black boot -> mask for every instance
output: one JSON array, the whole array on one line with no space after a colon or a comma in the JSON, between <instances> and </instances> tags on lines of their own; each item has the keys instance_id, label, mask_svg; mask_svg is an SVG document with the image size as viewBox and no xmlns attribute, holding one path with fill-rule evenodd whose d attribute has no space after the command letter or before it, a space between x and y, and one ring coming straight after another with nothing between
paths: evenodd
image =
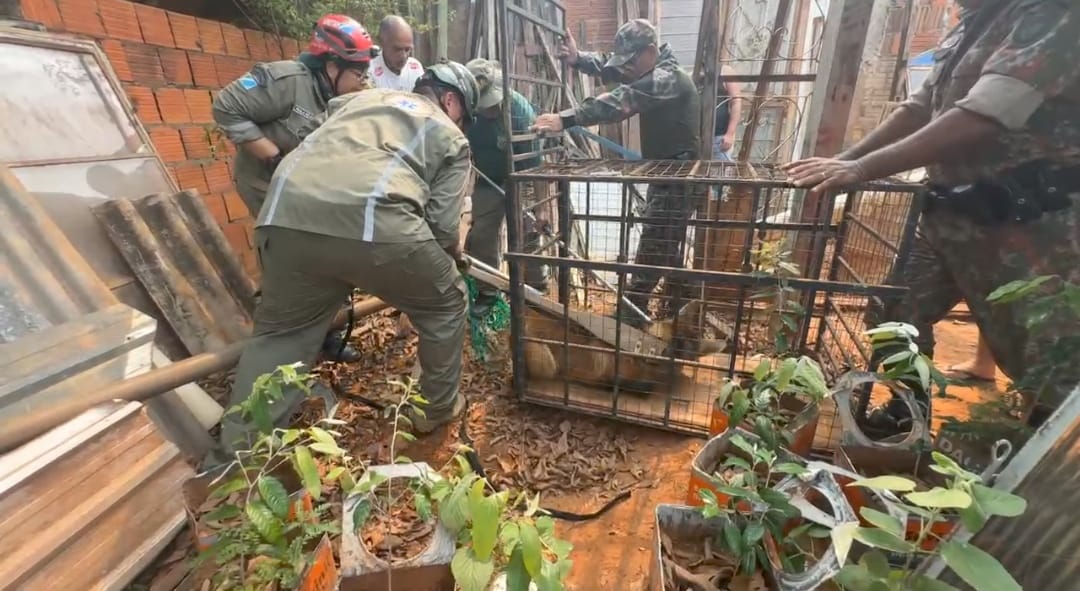
<instances>
[{"instance_id":1,"label":"black boot","mask_svg":"<svg viewBox=\"0 0 1080 591\"><path fill-rule=\"evenodd\" d=\"M343 342L345 336L343 331L334 331L327 334L323 344L322 353L325 359L330 361L351 363L360 360L361 354L347 342Z\"/></svg>"}]
</instances>

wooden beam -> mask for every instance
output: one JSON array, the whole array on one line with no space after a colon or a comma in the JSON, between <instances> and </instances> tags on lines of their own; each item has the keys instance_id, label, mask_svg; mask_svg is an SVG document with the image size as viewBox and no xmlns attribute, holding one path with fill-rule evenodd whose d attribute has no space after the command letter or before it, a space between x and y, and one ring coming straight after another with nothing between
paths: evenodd
<instances>
[{"instance_id":1,"label":"wooden beam","mask_svg":"<svg viewBox=\"0 0 1080 591\"><path fill-rule=\"evenodd\" d=\"M914 10L917 0L906 0L903 13L898 50L890 85L889 101L897 101L901 100L899 91L903 74L907 68L910 49L910 31L913 18ZM909 93L913 90L909 88Z\"/></svg>"},{"instance_id":2,"label":"wooden beam","mask_svg":"<svg viewBox=\"0 0 1080 591\"><path fill-rule=\"evenodd\" d=\"M720 72L719 53L722 35L719 2L705 1L703 5L699 30L699 45L694 67L694 81L702 83L699 148L698 146L699 158L710 161L713 157L712 150L718 91L718 76ZM725 0L725 12L729 2Z\"/></svg>"},{"instance_id":3,"label":"wooden beam","mask_svg":"<svg viewBox=\"0 0 1080 591\"><path fill-rule=\"evenodd\" d=\"M760 109L765 100L769 87L769 83L767 77L773 74L776 62L791 13L792 0L779 0L776 11L772 30L760 74L762 78L757 83L751 105L750 119L745 129L743 138L739 153L738 160L743 161L749 160L753 144L753 140L760 121Z\"/></svg>"}]
</instances>

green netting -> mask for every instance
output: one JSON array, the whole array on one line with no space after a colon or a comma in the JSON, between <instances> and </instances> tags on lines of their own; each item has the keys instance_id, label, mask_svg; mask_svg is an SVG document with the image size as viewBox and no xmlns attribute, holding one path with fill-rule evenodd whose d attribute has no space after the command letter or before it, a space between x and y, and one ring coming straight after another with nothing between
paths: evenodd
<instances>
[{"instance_id":1,"label":"green netting","mask_svg":"<svg viewBox=\"0 0 1080 591\"><path fill-rule=\"evenodd\" d=\"M484 361L488 360L489 344L489 339L499 332L506 329L509 325L510 319L510 308L501 293L498 298L487 314L482 318L477 318L473 313L469 314L470 339L473 352L477 358ZM478 294L478 286L476 280L472 277L465 274L464 279L468 289L468 296L470 312L472 310Z\"/></svg>"}]
</instances>

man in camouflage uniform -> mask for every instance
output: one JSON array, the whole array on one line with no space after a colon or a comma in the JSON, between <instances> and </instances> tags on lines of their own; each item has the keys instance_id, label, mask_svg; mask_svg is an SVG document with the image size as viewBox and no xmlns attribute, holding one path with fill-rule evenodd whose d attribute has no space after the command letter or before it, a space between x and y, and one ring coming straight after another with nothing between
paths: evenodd
<instances>
[{"instance_id":1,"label":"man in camouflage uniform","mask_svg":"<svg viewBox=\"0 0 1080 591\"><path fill-rule=\"evenodd\" d=\"M324 121L327 101L336 96L366 88L368 66L378 51L369 35L359 23L349 17L331 14L321 18L316 25L308 49L296 59L256 64L249 73L226 86L213 101L213 117L225 134L238 148L234 164L234 176L238 192L253 217L259 216L271 176L280 161ZM335 332L327 335L323 349L327 356L342 361L356 361L360 356L353 348L344 344L344 333Z\"/></svg>"},{"instance_id":2,"label":"man in camouflage uniform","mask_svg":"<svg viewBox=\"0 0 1080 591\"><path fill-rule=\"evenodd\" d=\"M1080 7L1068 0L963 0L961 24L944 39L936 53L933 71L921 89L869 136L834 159L814 158L790 164L788 169L797 184L820 190L835 189L921 167L927 167L931 192L914 248L901 281L911 290L876 319L908 322L919 328L921 350L933 355L933 326L964 298L1001 369L1016 382L1042 384L1024 392L1033 403L1032 424L1046 417L1080 381L1080 322L1070 310L1056 310L1031 327L1025 322L1035 311L1030 297L1007 305L991 305L986 296L1005 283L1052 274L1061 278L1043 285L1044 292L1061 288L1060 280L1080 283L1080 68ZM894 400L876 417L902 423L907 412ZM1061 360L1049 375L1035 375L1039 363L1056 358Z\"/></svg>"},{"instance_id":3,"label":"man in camouflage uniform","mask_svg":"<svg viewBox=\"0 0 1080 591\"><path fill-rule=\"evenodd\" d=\"M621 83L611 90L584 101L578 107L555 114L546 114L538 116L534 129L541 132L556 132L576 126L589 126L601 123L616 123L640 114L642 157L647 160L694 160L698 158L700 128L700 96L691 78L681 67L667 44L660 45L655 27L645 19L634 19L622 25L616 34L613 53L609 56L578 51L572 36L568 35L559 57L578 70L596 77L615 76ZM688 220L697 206L695 191L676 185L651 185L648 192L644 224L634 262L639 265L683 267ZM662 277L660 273L640 273L633 276L627 289L629 300L642 310L646 309L651 295ZM627 321L637 323L637 316L623 312Z\"/></svg>"},{"instance_id":4,"label":"man in camouflage uniform","mask_svg":"<svg viewBox=\"0 0 1080 591\"><path fill-rule=\"evenodd\" d=\"M413 421L416 430L426 434L460 414L465 403L458 392L467 320L467 291L458 266L464 262L458 230L471 173L469 145L463 132L475 113L477 91L475 80L463 65L451 62L430 66L416 85L416 94L379 88L330 100L328 120L284 159L273 176L266 201L256 225L256 241L263 266L263 296L256 310L254 338L241 355L230 405L243 401L255 379L281 365L311 361L342 300L354 287L369 293L407 314L419 333L420 389L429 404ZM227 450L245 439L250 427L232 418L223 421L222 446ZM275 422L285 422L302 397L293 389L276 408Z\"/></svg>"},{"instance_id":5,"label":"man in camouflage uniform","mask_svg":"<svg viewBox=\"0 0 1080 591\"><path fill-rule=\"evenodd\" d=\"M507 201L504 193L511 156L539 152L539 140L514 142L512 150L507 149L509 134L505 133L503 116L504 94L502 72L497 62L478 58L465 64L475 77L480 91L478 102L479 115L467 134L476 168L497 186L492 185L482 178L477 180L472 199L472 227L466 245L466 252L496 269L500 266L500 235L507 216ZM510 110L513 135L527 134L536 119L536 112L527 99L519 93L510 88L507 102ZM470 311L478 317L484 317L498 297L498 290L490 286L482 285ZM542 291L546 289L544 269L538 265L526 265L526 283ZM539 166L539 155L514 162L514 170L523 170ZM539 234L534 231L527 232L525 248L529 250L539 247ZM532 225L526 218L526 226Z\"/></svg>"}]
</instances>

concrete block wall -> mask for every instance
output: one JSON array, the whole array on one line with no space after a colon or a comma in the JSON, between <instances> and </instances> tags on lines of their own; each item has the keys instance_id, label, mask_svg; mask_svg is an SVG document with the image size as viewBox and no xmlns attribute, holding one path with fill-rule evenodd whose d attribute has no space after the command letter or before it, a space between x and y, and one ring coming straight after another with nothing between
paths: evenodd
<instances>
[{"instance_id":1,"label":"concrete block wall","mask_svg":"<svg viewBox=\"0 0 1080 591\"><path fill-rule=\"evenodd\" d=\"M298 41L122 0L20 0L24 20L40 22L51 31L69 33L94 39L105 52L160 156L181 188L198 190L249 272L258 272L253 246L253 212L248 212L234 187L231 172L234 149L215 128L211 113L212 98L220 88L247 72L255 62L278 60L299 54Z\"/></svg>"}]
</instances>

